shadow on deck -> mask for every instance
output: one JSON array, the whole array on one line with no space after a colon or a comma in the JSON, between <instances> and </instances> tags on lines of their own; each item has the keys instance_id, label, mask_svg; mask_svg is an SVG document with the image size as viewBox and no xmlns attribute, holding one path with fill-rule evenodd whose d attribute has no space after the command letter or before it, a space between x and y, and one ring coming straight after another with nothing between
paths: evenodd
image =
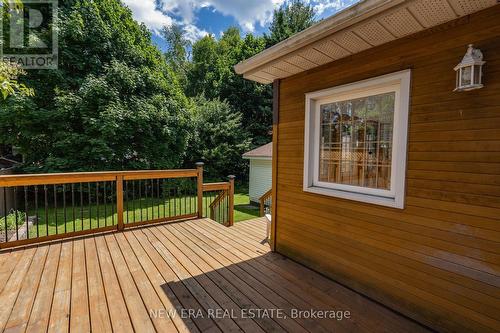
<instances>
[{"instance_id":1,"label":"shadow on deck","mask_svg":"<svg viewBox=\"0 0 500 333\"><path fill-rule=\"evenodd\" d=\"M0 252L0 331L85 331L192 332L333 332L417 332L425 329L378 304L278 254L269 252L269 246L264 241L266 227L264 219L257 219L238 223L229 229L208 219L201 219L146 227L114 233Z\"/></svg>"}]
</instances>

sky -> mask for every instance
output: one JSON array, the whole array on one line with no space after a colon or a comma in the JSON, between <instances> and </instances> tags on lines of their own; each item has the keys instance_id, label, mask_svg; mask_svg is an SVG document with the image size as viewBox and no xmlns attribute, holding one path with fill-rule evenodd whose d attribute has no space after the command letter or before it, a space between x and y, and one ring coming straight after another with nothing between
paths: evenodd
<instances>
[{"instance_id":1,"label":"sky","mask_svg":"<svg viewBox=\"0 0 500 333\"><path fill-rule=\"evenodd\" d=\"M122 0L122 2L132 10L133 15L136 20L145 24L153 32L153 40L162 50L166 46L159 33L163 26L169 26L174 23L179 24L184 28L187 38L194 41L210 33L218 38L222 35L223 31L232 26L238 26L243 33L252 33L260 35L265 32L272 18L273 10L288 0ZM359 1L360 0L303 0L311 4L316 10L318 19L327 17Z\"/></svg>"}]
</instances>

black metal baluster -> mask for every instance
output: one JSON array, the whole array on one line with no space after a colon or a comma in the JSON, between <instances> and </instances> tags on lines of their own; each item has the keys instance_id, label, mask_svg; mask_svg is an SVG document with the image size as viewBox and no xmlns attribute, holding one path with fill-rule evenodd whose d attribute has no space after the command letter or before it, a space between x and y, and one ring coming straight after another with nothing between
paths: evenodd
<instances>
[{"instance_id":1,"label":"black metal baluster","mask_svg":"<svg viewBox=\"0 0 500 333\"><path fill-rule=\"evenodd\" d=\"M66 203L66 188L64 183L63 185L63 208L64 226L64 230L66 234L67 232L67 220Z\"/></svg>"},{"instance_id":2,"label":"black metal baluster","mask_svg":"<svg viewBox=\"0 0 500 333\"><path fill-rule=\"evenodd\" d=\"M229 223L229 196L226 196L225 205L225 217L226 215L225 222L228 223Z\"/></svg>"},{"instance_id":3,"label":"black metal baluster","mask_svg":"<svg viewBox=\"0 0 500 333\"><path fill-rule=\"evenodd\" d=\"M217 221L218 207L216 204L216 201L218 197L219 193L220 192L214 192L214 198L212 202L213 206L214 210L213 208L214 214L214 220Z\"/></svg>"},{"instance_id":4,"label":"black metal baluster","mask_svg":"<svg viewBox=\"0 0 500 333\"><path fill-rule=\"evenodd\" d=\"M188 199L187 197L188 203L188 207L189 214L191 214L192 204L192 185L190 181L188 179L188 190L187 188L188 194Z\"/></svg>"},{"instance_id":5,"label":"black metal baluster","mask_svg":"<svg viewBox=\"0 0 500 333\"><path fill-rule=\"evenodd\" d=\"M151 210L151 220L153 220L155 219L154 214L155 208L154 210L155 205L154 192L154 179L151 179L151 200L150 198L151 204L150 202Z\"/></svg>"},{"instance_id":6,"label":"black metal baluster","mask_svg":"<svg viewBox=\"0 0 500 333\"><path fill-rule=\"evenodd\" d=\"M106 185L107 181L103 182L103 192L104 210L104 220L105 228L107 225L107 202L106 198L107 194L106 189Z\"/></svg>"},{"instance_id":7,"label":"black metal baluster","mask_svg":"<svg viewBox=\"0 0 500 333\"><path fill-rule=\"evenodd\" d=\"M96 210L97 224L97 228L101 227L100 226L99 209L99 182L96 182Z\"/></svg>"},{"instance_id":8,"label":"black metal baluster","mask_svg":"<svg viewBox=\"0 0 500 333\"><path fill-rule=\"evenodd\" d=\"M115 223L114 214L115 216L115 203L116 205L115 193L114 193L116 190L116 182L111 182L111 201L112 201L111 205L111 209L112 225L116 224Z\"/></svg>"},{"instance_id":9,"label":"black metal baluster","mask_svg":"<svg viewBox=\"0 0 500 333\"><path fill-rule=\"evenodd\" d=\"M28 187L26 186L24 186L24 190L25 208L24 206L25 214L26 232L26 238L29 239L29 217L28 198Z\"/></svg>"},{"instance_id":10,"label":"black metal baluster","mask_svg":"<svg viewBox=\"0 0 500 333\"><path fill-rule=\"evenodd\" d=\"M45 213L46 233L47 237L49 235L49 231L48 214L48 189L47 185L44 185L44 195Z\"/></svg>"},{"instance_id":11,"label":"black metal baluster","mask_svg":"<svg viewBox=\"0 0 500 333\"><path fill-rule=\"evenodd\" d=\"M144 196L146 208L146 221L150 220L149 219L149 214L148 210L149 206L148 197L148 181L146 180L144 180L145 187L145 191Z\"/></svg>"},{"instance_id":12,"label":"black metal baluster","mask_svg":"<svg viewBox=\"0 0 500 333\"><path fill-rule=\"evenodd\" d=\"M54 206L55 218L56 234L58 234L58 217L57 198L57 185L55 185L53 186L54 190Z\"/></svg>"},{"instance_id":13,"label":"black metal baluster","mask_svg":"<svg viewBox=\"0 0 500 333\"><path fill-rule=\"evenodd\" d=\"M84 212L84 207L83 190L83 184L81 183L79 184L80 192L80 210L81 226L81 230L83 230Z\"/></svg>"},{"instance_id":14,"label":"black metal baluster","mask_svg":"<svg viewBox=\"0 0 500 333\"><path fill-rule=\"evenodd\" d=\"M92 229L92 217L91 196L91 186L89 182L88 185L88 197L89 215L89 229Z\"/></svg>"},{"instance_id":15,"label":"black metal baluster","mask_svg":"<svg viewBox=\"0 0 500 333\"><path fill-rule=\"evenodd\" d=\"M154 179L151 179L151 189L150 198L150 202L149 206L151 207L151 220L154 220L155 218L154 214L155 212L155 208L154 210L155 205L154 192L155 192L154 187L155 189L154 183Z\"/></svg>"},{"instance_id":16,"label":"black metal baluster","mask_svg":"<svg viewBox=\"0 0 500 333\"><path fill-rule=\"evenodd\" d=\"M125 220L127 224L128 222L128 181L126 180L124 181L125 189L125 211L126 209Z\"/></svg>"},{"instance_id":17,"label":"black metal baluster","mask_svg":"<svg viewBox=\"0 0 500 333\"><path fill-rule=\"evenodd\" d=\"M163 217L166 218L166 209L165 192L165 179L162 179L161 182L162 183L161 188L162 189L161 196L163 204Z\"/></svg>"},{"instance_id":18,"label":"black metal baluster","mask_svg":"<svg viewBox=\"0 0 500 333\"><path fill-rule=\"evenodd\" d=\"M186 182L183 188L184 196L184 210L183 215L187 214L188 212L188 205L187 207L188 201L188 197L189 193L188 188Z\"/></svg>"},{"instance_id":19,"label":"black metal baluster","mask_svg":"<svg viewBox=\"0 0 500 333\"><path fill-rule=\"evenodd\" d=\"M171 200L170 183L171 183L169 179L166 179L167 184L166 187L167 196L168 208L168 217L171 217L172 215L172 204Z\"/></svg>"},{"instance_id":20,"label":"black metal baluster","mask_svg":"<svg viewBox=\"0 0 500 333\"><path fill-rule=\"evenodd\" d=\"M203 214L202 215L203 217L207 217L205 216L209 214L207 213L208 209L208 195L210 193L207 193L207 195L204 196L205 205L204 206L205 209Z\"/></svg>"},{"instance_id":21,"label":"black metal baluster","mask_svg":"<svg viewBox=\"0 0 500 333\"><path fill-rule=\"evenodd\" d=\"M159 182L160 184L160 179L157 179L157 198L156 202L157 206L157 217L160 218L161 218L160 209L160 187Z\"/></svg>"},{"instance_id":22,"label":"black metal baluster","mask_svg":"<svg viewBox=\"0 0 500 333\"><path fill-rule=\"evenodd\" d=\"M218 221L220 224L221 216L221 204L223 199L217 204L218 214L218 220L220 221ZM224 191L222 191L218 194L220 195L223 195Z\"/></svg>"},{"instance_id":23,"label":"black metal baluster","mask_svg":"<svg viewBox=\"0 0 500 333\"><path fill-rule=\"evenodd\" d=\"M189 188L189 200L190 214L193 213L193 186L194 184L192 178L191 181L191 186Z\"/></svg>"},{"instance_id":24,"label":"black metal baluster","mask_svg":"<svg viewBox=\"0 0 500 333\"><path fill-rule=\"evenodd\" d=\"M196 193L195 195L196 187L195 189L196 184L194 179L192 179L191 194L190 198L191 200L190 205L191 209L191 213L194 213L195 211L195 207L197 207L196 201L197 199Z\"/></svg>"},{"instance_id":25,"label":"black metal baluster","mask_svg":"<svg viewBox=\"0 0 500 333\"><path fill-rule=\"evenodd\" d=\"M133 216L133 220L134 224L136 222L135 201L135 180L132 180L132 204Z\"/></svg>"},{"instance_id":26,"label":"black metal baluster","mask_svg":"<svg viewBox=\"0 0 500 333\"><path fill-rule=\"evenodd\" d=\"M38 185L35 185L34 194L35 192L35 219L37 226L36 225L37 239L39 236L39 221L38 204Z\"/></svg>"},{"instance_id":27,"label":"black metal baluster","mask_svg":"<svg viewBox=\"0 0 500 333\"><path fill-rule=\"evenodd\" d=\"M5 242L8 242L8 224L7 199L7 191L5 187L3 189L3 198L4 216L5 235Z\"/></svg>"},{"instance_id":28,"label":"black metal baluster","mask_svg":"<svg viewBox=\"0 0 500 333\"><path fill-rule=\"evenodd\" d=\"M177 194L178 196L177 186L175 186L174 189L174 216L177 216Z\"/></svg>"},{"instance_id":29,"label":"black metal baluster","mask_svg":"<svg viewBox=\"0 0 500 333\"><path fill-rule=\"evenodd\" d=\"M16 239L19 240L18 225L18 220L17 203L17 187L14 187L14 210L15 216L16 234Z\"/></svg>"},{"instance_id":30,"label":"black metal baluster","mask_svg":"<svg viewBox=\"0 0 500 333\"><path fill-rule=\"evenodd\" d=\"M142 180L137 181L139 182L139 189L138 194L139 200L140 216L140 220L143 221L142 203L141 189L142 185Z\"/></svg>"},{"instance_id":31,"label":"black metal baluster","mask_svg":"<svg viewBox=\"0 0 500 333\"><path fill-rule=\"evenodd\" d=\"M75 198L75 185L73 182L71 185L71 193L72 211L72 216L73 228L73 232L77 231L76 230L76 217Z\"/></svg>"},{"instance_id":32,"label":"black metal baluster","mask_svg":"<svg viewBox=\"0 0 500 333\"><path fill-rule=\"evenodd\" d=\"M177 216L179 216L183 214L183 191L182 184L179 184L178 188L179 204L179 210Z\"/></svg>"},{"instance_id":33,"label":"black metal baluster","mask_svg":"<svg viewBox=\"0 0 500 333\"><path fill-rule=\"evenodd\" d=\"M150 197L148 199L148 209L151 208L151 218L147 220L153 220L154 218L154 190L153 179L150 179L151 183L150 185L148 184L148 188L151 185ZM146 183L148 183L150 182L146 181Z\"/></svg>"}]
</instances>

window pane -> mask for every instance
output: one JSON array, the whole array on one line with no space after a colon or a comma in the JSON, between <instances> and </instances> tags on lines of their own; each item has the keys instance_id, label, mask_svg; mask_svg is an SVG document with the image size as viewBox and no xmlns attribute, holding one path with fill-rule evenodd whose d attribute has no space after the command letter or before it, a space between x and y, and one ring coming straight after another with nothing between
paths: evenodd
<instances>
[{"instance_id":1,"label":"window pane","mask_svg":"<svg viewBox=\"0 0 500 333\"><path fill-rule=\"evenodd\" d=\"M472 66L468 66L461 69L462 73L462 86L469 85L473 82L471 81L472 71Z\"/></svg>"},{"instance_id":2,"label":"window pane","mask_svg":"<svg viewBox=\"0 0 500 333\"><path fill-rule=\"evenodd\" d=\"M321 105L320 109L321 125L320 142L319 181L389 190L390 186L392 154L392 141L395 92Z\"/></svg>"}]
</instances>

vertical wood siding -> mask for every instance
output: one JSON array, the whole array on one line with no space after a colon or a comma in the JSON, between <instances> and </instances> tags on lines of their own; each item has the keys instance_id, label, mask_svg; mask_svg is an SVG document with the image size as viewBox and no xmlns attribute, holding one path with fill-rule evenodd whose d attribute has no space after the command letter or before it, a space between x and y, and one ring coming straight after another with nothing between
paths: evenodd
<instances>
[{"instance_id":1,"label":"vertical wood siding","mask_svg":"<svg viewBox=\"0 0 500 333\"><path fill-rule=\"evenodd\" d=\"M389 44L384 45L281 81L280 96L277 175L276 250L329 276L435 329L460 332L500 330L500 5L473 15ZM412 68L412 80L405 209L401 210L308 193L302 191L303 175L305 93L390 73ZM484 89L468 92L454 93L455 75L453 68L461 59L470 43L481 49L487 62L484 69Z\"/></svg>"}]
</instances>

